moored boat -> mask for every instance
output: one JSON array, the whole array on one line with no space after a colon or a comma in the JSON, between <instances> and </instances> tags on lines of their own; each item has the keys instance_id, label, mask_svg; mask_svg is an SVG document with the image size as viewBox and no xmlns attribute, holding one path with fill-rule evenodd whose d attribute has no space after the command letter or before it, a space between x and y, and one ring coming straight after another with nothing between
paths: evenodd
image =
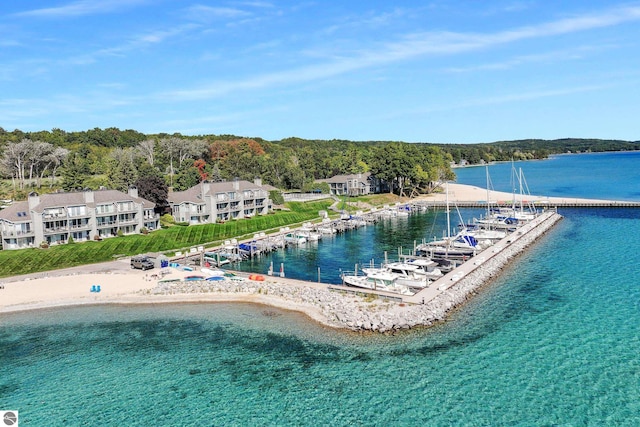
<instances>
[{"instance_id":1,"label":"moored boat","mask_svg":"<svg viewBox=\"0 0 640 427\"><path fill-rule=\"evenodd\" d=\"M391 292L406 295L413 295L413 293L408 286L398 283L398 275L389 272L377 271L364 275L351 275L343 274L342 276L343 284L361 288Z\"/></svg>"}]
</instances>

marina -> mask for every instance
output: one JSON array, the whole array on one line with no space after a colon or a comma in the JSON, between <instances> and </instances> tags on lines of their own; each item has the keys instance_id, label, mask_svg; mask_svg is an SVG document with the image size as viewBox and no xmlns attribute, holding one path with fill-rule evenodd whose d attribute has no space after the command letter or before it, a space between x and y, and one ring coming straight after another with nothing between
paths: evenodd
<instances>
[{"instance_id":1,"label":"marina","mask_svg":"<svg viewBox=\"0 0 640 427\"><path fill-rule=\"evenodd\" d=\"M349 236L353 239L359 235L359 227L382 226L393 217L392 224L401 224L431 211L432 218L416 230L424 236L424 226L430 221L434 221L439 211L423 202L377 209L331 220L325 218L318 222L307 222L299 228L282 228L276 233L254 235L251 240L226 242L218 248L208 248L205 256L199 253L190 253L182 260L206 267L223 267L249 279L242 282L214 281L205 284L168 282L152 290L152 294L167 295L178 293L209 293L214 292L268 295L277 294L282 298L310 304L323 313L325 323L335 327L361 331L385 332L430 325L444 319L447 313L467 300L471 294L497 276L502 269L537 239L554 226L562 217L555 208L546 207L514 222L511 229L498 232L480 227L469 231L462 223L460 232L443 240L415 242L409 254L398 247L398 260L389 260L386 251L384 264L356 264L354 271L340 271L340 283L323 281L319 266L316 281L288 279L284 261L279 265L272 260L267 271L255 268L265 256L273 260L271 253L284 253L292 251L318 250L337 235L353 231ZM390 303L384 316L369 309L366 302L372 298ZM448 241L466 244L463 253L441 245ZM485 236L478 240L471 236L473 232L494 233L492 240ZM447 199L445 209L447 230L451 226L450 207ZM226 265L220 263L221 250L227 259L235 255L235 259ZM361 300L352 300L348 295L360 296ZM444 249L444 253L434 252L434 248ZM244 273L238 269L248 264ZM313 233L317 238L306 240ZM456 211L460 202L455 202Z\"/></svg>"}]
</instances>

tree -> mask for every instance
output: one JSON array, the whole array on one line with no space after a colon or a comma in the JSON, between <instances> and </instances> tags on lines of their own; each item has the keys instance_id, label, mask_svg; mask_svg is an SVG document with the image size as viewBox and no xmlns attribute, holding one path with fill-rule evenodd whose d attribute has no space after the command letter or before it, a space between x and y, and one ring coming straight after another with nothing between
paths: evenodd
<instances>
[{"instance_id":1,"label":"tree","mask_svg":"<svg viewBox=\"0 0 640 427\"><path fill-rule=\"evenodd\" d=\"M196 158L201 157L208 152L209 147L207 142L199 139L195 140L190 140L174 137L160 139L159 144L163 154L168 161L168 169L170 176L170 185L173 186L173 177L177 168L181 168L187 159L195 160Z\"/></svg>"},{"instance_id":2,"label":"tree","mask_svg":"<svg viewBox=\"0 0 640 427\"><path fill-rule=\"evenodd\" d=\"M156 146L155 140L151 139L146 139L146 140L139 142L136 148L139 155L143 157L147 161L149 165L154 166L155 154L155 144Z\"/></svg>"},{"instance_id":3,"label":"tree","mask_svg":"<svg viewBox=\"0 0 640 427\"><path fill-rule=\"evenodd\" d=\"M137 180L137 172L134 163L133 149L129 148L128 149L116 148L111 153L107 162L107 177L110 183L111 188L125 192L127 192L130 185L131 185Z\"/></svg>"},{"instance_id":4,"label":"tree","mask_svg":"<svg viewBox=\"0 0 640 427\"><path fill-rule=\"evenodd\" d=\"M18 143L9 143L5 148L1 162L4 175L10 176L14 181L14 189L16 180L17 180L19 189L24 189L25 177L25 167L29 154L29 148L31 144L31 140L27 139L23 139Z\"/></svg>"},{"instance_id":5,"label":"tree","mask_svg":"<svg viewBox=\"0 0 640 427\"><path fill-rule=\"evenodd\" d=\"M89 176L87 166L85 160L77 153L71 153L66 159L62 168L62 188L66 191L70 191L84 188L86 182Z\"/></svg>"},{"instance_id":6,"label":"tree","mask_svg":"<svg viewBox=\"0 0 640 427\"><path fill-rule=\"evenodd\" d=\"M200 181L204 181L207 180L209 174L205 171L206 163L205 161L201 159L197 159L196 161L195 159L193 166L197 169L200 176Z\"/></svg>"},{"instance_id":7,"label":"tree","mask_svg":"<svg viewBox=\"0 0 640 427\"><path fill-rule=\"evenodd\" d=\"M410 150L408 144L395 143L391 143L377 149L376 153L372 159L371 172L376 177L389 183L390 193L397 190L398 194L402 194L404 186L411 177L415 164L415 157L409 154Z\"/></svg>"},{"instance_id":8,"label":"tree","mask_svg":"<svg viewBox=\"0 0 640 427\"><path fill-rule=\"evenodd\" d=\"M156 212L160 212L164 210L164 208L168 206L168 187L163 178L159 176L147 175L137 179L134 184L138 190L138 195L143 198L153 202L156 204Z\"/></svg>"},{"instance_id":9,"label":"tree","mask_svg":"<svg viewBox=\"0 0 640 427\"><path fill-rule=\"evenodd\" d=\"M70 153L69 150L61 147L56 147L52 152L45 156L43 160L47 162L41 173L40 180L42 180L44 176L45 171L49 171L50 175L50 188L54 185L57 170L64 162Z\"/></svg>"},{"instance_id":10,"label":"tree","mask_svg":"<svg viewBox=\"0 0 640 427\"><path fill-rule=\"evenodd\" d=\"M196 185L200 182L200 173L196 167L191 166L180 169L176 176L174 182L174 191L183 191L188 189Z\"/></svg>"},{"instance_id":11,"label":"tree","mask_svg":"<svg viewBox=\"0 0 640 427\"><path fill-rule=\"evenodd\" d=\"M170 186L173 186L173 178L175 171L174 164L174 160L176 160L179 155L180 145L182 144L182 140L178 138L174 137L164 138L160 139L159 144L162 150L163 155L167 158L169 163L168 168L169 173L170 177Z\"/></svg>"}]
</instances>

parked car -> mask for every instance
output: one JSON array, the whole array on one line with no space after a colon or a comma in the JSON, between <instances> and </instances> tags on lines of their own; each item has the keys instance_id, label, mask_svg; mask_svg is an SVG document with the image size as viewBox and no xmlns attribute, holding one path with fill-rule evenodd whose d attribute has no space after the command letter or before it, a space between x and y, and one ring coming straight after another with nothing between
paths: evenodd
<instances>
[{"instance_id":1,"label":"parked car","mask_svg":"<svg viewBox=\"0 0 640 427\"><path fill-rule=\"evenodd\" d=\"M136 269L148 270L154 268L154 264L148 257L144 256L137 256L132 258L131 259L131 268Z\"/></svg>"}]
</instances>

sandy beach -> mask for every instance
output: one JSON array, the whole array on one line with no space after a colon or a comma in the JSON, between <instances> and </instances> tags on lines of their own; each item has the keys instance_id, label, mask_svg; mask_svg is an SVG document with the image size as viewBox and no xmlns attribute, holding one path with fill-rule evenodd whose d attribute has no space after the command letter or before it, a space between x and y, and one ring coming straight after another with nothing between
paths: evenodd
<instances>
[{"instance_id":1,"label":"sandy beach","mask_svg":"<svg viewBox=\"0 0 640 427\"><path fill-rule=\"evenodd\" d=\"M0 313L64 306L91 304L130 304L207 301L236 301L266 304L285 309L303 312L313 319L324 323L324 316L316 306L299 301L293 301L282 296L231 292L161 295L156 295L151 292L156 285L159 278L152 271L130 270L128 259L104 264L89 265L61 271L54 271L26 276L0 279ZM475 201L487 199L487 190L477 187L451 183L449 187L449 201ZM305 283L269 276L268 281L272 284L297 287L312 286L326 289L326 285ZM499 200L512 200L512 194L493 191L490 195L490 201ZM170 279L179 279L195 272L186 272L173 269L165 278ZM443 193L421 197L425 200L444 201L447 196ZM535 196L528 196L526 200L547 200L553 204L554 198ZM100 292L90 292L93 285L100 285Z\"/></svg>"},{"instance_id":2,"label":"sandy beach","mask_svg":"<svg viewBox=\"0 0 640 427\"><path fill-rule=\"evenodd\" d=\"M568 203L594 202L594 199L566 198L541 196L533 195L522 195L490 190L488 196L487 189L475 186L453 183L448 183L448 195L450 202L470 202L483 201L496 202L526 201L531 202L546 202L551 205L555 203ZM417 200L434 201L443 202L447 199L446 191L441 192L428 195L420 196ZM613 201L607 200L600 200L604 203L613 203Z\"/></svg>"}]
</instances>

